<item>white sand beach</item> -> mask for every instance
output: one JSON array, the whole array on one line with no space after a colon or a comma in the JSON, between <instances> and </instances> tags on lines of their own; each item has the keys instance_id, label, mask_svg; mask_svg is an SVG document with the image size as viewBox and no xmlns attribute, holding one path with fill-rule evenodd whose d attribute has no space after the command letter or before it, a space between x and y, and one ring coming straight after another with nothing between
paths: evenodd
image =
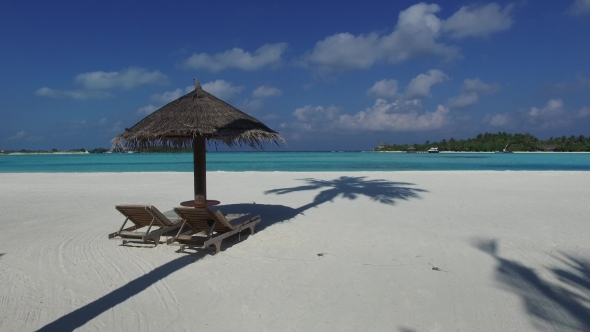
<instances>
[{"instance_id":1,"label":"white sand beach","mask_svg":"<svg viewBox=\"0 0 590 332\"><path fill-rule=\"evenodd\" d=\"M0 174L0 331L400 331L590 331L590 172L431 171L427 172L336 172L332 173L246 172L208 172L208 198L222 201L219 209L225 212L258 212L263 217L256 234L226 241L222 252L187 250L186 254L171 246L122 246L120 241L108 241L107 234L118 230L125 218L114 209L116 204L151 204L170 215L172 208L192 197L192 173L118 173Z\"/></svg>"}]
</instances>

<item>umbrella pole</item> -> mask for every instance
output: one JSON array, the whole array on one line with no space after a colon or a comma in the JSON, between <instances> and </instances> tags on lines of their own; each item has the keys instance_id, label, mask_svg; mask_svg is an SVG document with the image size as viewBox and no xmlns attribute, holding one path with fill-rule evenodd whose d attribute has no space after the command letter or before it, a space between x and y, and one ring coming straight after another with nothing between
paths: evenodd
<instances>
[{"instance_id":1,"label":"umbrella pole","mask_svg":"<svg viewBox=\"0 0 590 332\"><path fill-rule=\"evenodd\" d=\"M204 137L195 137L193 140L194 183L195 203L202 203L206 202L206 141Z\"/></svg>"}]
</instances>

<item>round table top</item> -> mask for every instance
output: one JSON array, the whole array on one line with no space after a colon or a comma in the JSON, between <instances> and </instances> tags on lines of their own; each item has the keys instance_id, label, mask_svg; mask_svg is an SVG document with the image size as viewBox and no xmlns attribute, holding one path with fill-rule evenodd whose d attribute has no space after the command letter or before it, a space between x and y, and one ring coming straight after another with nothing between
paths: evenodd
<instances>
[{"instance_id":1,"label":"round table top","mask_svg":"<svg viewBox=\"0 0 590 332\"><path fill-rule=\"evenodd\" d=\"M185 201L180 203L181 206L188 207L206 207L218 205L220 204L220 201L214 200L208 200L205 202L201 203L197 203L193 200L188 200L190 201Z\"/></svg>"}]
</instances>

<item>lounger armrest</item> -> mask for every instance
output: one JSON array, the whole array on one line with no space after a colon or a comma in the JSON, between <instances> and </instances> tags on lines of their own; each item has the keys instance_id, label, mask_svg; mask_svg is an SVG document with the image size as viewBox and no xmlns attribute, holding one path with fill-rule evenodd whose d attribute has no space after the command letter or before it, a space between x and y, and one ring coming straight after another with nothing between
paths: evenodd
<instances>
[{"instance_id":1,"label":"lounger armrest","mask_svg":"<svg viewBox=\"0 0 590 332\"><path fill-rule=\"evenodd\" d=\"M250 214L246 215L244 215L227 221L234 227L238 227L254 221L258 219L260 219L260 215Z\"/></svg>"}]
</instances>

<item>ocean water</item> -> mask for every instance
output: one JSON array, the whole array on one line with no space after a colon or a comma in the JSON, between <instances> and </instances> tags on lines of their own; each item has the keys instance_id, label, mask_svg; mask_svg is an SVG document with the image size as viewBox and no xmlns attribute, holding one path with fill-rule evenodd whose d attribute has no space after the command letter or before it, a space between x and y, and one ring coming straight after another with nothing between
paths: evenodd
<instances>
[{"instance_id":1,"label":"ocean water","mask_svg":"<svg viewBox=\"0 0 590 332\"><path fill-rule=\"evenodd\" d=\"M310 171L367 171L450 170L549 170L590 171L590 153L576 154L544 153L509 154L467 153L411 154L403 153L351 152L209 152L207 156L207 171L293 171L297 172ZM31 155L0 155L0 173L53 172L193 172L192 154L140 154L83 154Z\"/></svg>"}]
</instances>

